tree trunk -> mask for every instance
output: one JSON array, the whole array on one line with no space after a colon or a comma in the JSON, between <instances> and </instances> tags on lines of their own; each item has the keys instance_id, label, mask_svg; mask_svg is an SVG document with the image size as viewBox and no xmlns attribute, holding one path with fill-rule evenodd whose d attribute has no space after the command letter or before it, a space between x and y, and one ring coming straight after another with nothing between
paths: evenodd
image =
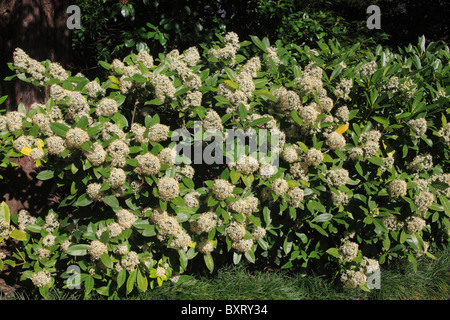
<instances>
[{"instance_id":1,"label":"tree trunk","mask_svg":"<svg viewBox=\"0 0 450 320\"><path fill-rule=\"evenodd\" d=\"M66 26L68 0L0 0L0 96L8 95L8 98L0 108L10 111L17 109L18 104L22 101L28 110L33 102L45 103L46 97L34 86L16 79L9 81L3 81L5 77L13 74L6 62L12 62L14 49L18 47L22 49L32 58L41 61L48 59L59 63L64 67L71 62L69 30ZM35 175L35 164L27 158L15 159L19 167L6 172L5 180L0 181L0 195L9 205L12 213L16 213L20 208L25 208L35 212L41 209L47 199L45 193L40 183L33 179Z\"/></svg>"}]
</instances>

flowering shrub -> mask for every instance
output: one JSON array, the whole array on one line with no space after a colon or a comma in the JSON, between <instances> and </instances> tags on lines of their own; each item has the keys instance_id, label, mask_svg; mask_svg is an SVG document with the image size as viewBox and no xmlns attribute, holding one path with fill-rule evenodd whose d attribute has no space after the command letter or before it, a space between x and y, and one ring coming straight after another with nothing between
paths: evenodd
<instances>
[{"instance_id":1,"label":"flowering shrub","mask_svg":"<svg viewBox=\"0 0 450 320\"><path fill-rule=\"evenodd\" d=\"M175 281L201 261L211 272L219 264L244 261L283 268L310 269L339 273L345 285L367 289L367 276L391 259L406 257L414 263L417 256L425 254L432 258L432 249L449 244L450 176L447 172L450 129L446 117L449 92L448 79L449 47L435 43L425 46L423 39L396 54L379 46L375 52L358 52L358 45L343 49L338 42L319 42L317 50L294 45L270 44L267 38L240 42L236 34L230 33L215 43L154 56L144 51L101 65L111 73L107 80L89 79L80 74L73 76L54 61L36 62L18 47L10 67L21 80L51 88L47 103L34 103L28 113L23 107L0 117L0 137L4 147L15 150L9 156L29 156L39 167L38 179L55 181L53 192L61 195L59 206L40 216L25 210L11 216L12 226L1 232L5 242L14 227L26 235L14 257L21 260L22 282L31 281L45 297L50 287L73 288L69 265L80 268L79 281L88 296L92 291L112 297L135 290L144 291L169 279ZM269 151L253 150L232 134L239 129L251 137L268 135ZM244 152L238 157L228 150L217 148L222 138L231 138ZM195 161L199 153L205 155L213 146L215 155ZM4 261L14 267L17 263L10 258ZM180 140L183 132L192 139Z\"/></svg>"}]
</instances>

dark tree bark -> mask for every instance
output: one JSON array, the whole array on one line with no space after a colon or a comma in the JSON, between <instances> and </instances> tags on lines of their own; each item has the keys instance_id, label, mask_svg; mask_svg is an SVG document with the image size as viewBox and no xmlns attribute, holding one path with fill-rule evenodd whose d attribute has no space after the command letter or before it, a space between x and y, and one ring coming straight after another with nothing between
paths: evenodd
<instances>
[{"instance_id":1,"label":"dark tree bark","mask_svg":"<svg viewBox=\"0 0 450 320\"><path fill-rule=\"evenodd\" d=\"M0 42L2 45L0 48L0 84L0 94L9 96L3 108L10 110L15 110L18 103L23 102L27 108L34 102L39 101L43 102L45 97L41 96L34 86L22 82L18 80L7 82L3 81L4 76L11 75L11 71L7 66L6 62L12 62L12 55L16 47L20 47L33 58L39 61L47 59L59 62L63 66L70 62L70 47L69 30L66 26L66 10L68 5L68 0L0 0Z\"/></svg>"},{"instance_id":2,"label":"dark tree bark","mask_svg":"<svg viewBox=\"0 0 450 320\"><path fill-rule=\"evenodd\" d=\"M45 102L45 95L34 86L16 79L12 81L3 81L5 77L13 74L6 62L12 62L13 53L16 47L22 48L31 57L39 61L48 59L59 63L64 67L71 61L69 30L66 26L68 0L0 0L0 96L8 95L8 98L0 108L11 111L17 109L18 104L22 101L28 110L33 102ZM38 213L48 202L45 192L49 188L43 188L40 182L36 182L34 163L26 157L14 160L20 166L3 174L5 178L0 184L0 195L9 205L12 213L16 213L22 207Z\"/></svg>"}]
</instances>

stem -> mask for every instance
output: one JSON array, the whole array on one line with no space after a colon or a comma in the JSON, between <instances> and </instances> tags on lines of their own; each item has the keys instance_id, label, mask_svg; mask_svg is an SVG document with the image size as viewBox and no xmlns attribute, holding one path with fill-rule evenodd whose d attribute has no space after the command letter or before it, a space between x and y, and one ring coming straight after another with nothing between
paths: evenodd
<instances>
[{"instance_id":1,"label":"stem","mask_svg":"<svg viewBox=\"0 0 450 320\"><path fill-rule=\"evenodd\" d=\"M136 98L136 100L134 104L134 107L132 117L131 123L130 128L131 126L134 122L134 119L137 106L139 103L139 98Z\"/></svg>"}]
</instances>

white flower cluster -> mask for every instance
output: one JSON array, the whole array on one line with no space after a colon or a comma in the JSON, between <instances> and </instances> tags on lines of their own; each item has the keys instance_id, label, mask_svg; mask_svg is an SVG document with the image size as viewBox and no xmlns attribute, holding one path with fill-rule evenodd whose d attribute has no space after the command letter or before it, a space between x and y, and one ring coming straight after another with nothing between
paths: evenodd
<instances>
[{"instance_id":1,"label":"white flower cluster","mask_svg":"<svg viewBox=\"0 0 450 320\"><path fill-rule=\"evenodd\" d=\"M227 109L227 113L228 112L236 111L241 103L249 110L251 108L247 101L253 96L253 92L255 89L255 85L252 79L257 76L257 72L260 70L261 66L260 60L258 57L254 57L249 59L246 63L238 73L234 79L235 82L228 80L219 84L218 87L218 94L231 102L232 106Z\"/></svg>"},{"instance_id":2,"label":"white flower cluster","mask_svg":"<svg viewBox=\"0 0 450 320\"><path fill-rule=\"evenodd\" d=\"M345 147L346 143L346 140L344 136L334 131L330 134L327 137L325 141L326 145L332 150L336 150Z\"/></svg>"},{"instance_id":3,"label":"white flower cluster","mask_svg":"<svg viewBox=\"0 0 450 320\"><path fill-rule=\"evenodd\" d=\"M91 81L85 85L84 89L89 97L92 98L96 98L105 94L106 92L106 90L102 88L98 82L96 81Z\"/></svg>"},{"instance_id":4,"label":"white flower cluster","mask_svg":"<svg viewBox=\"0 0 450 320\"><path fill-rule=\"evenodd\" d=\"M106 118L112 117L117 111L118 113L118 107L117 103L114 99L108 98L103 98L98 104L96 110L96 111L97 116L108 117Z\"/></svg>"},{"instance_id":5,"label":"white flower cluster","mask_svg":"<svg viewBox=\"0 0 450 320\"><path fill-rule=\"evenodd\" d=\"M191 241L191 237L183 229L175 217L171 216L165 211L158 208L153 210L150 219L154 223L158 226L158 233L157 238L161 241L168 239L168 236L173 236L174 240L170 244L170 246L183 249L186 252Z\"/></svg>"},{"instance_id":6,"label":"white flower cluster","mask_svg":"<svg viewBox=\"0 0 450 320\"><path fill-rule=\"evenodd\" d=\"M274 194L278 196L282 196L284 194L289 190L289 186L287 181L285 179L281 178L278 178L272 182L271 187L272 190Z\"/></svg>"},{"instance_id":7,"label":"white flower cluster","mask_svg":"<svg viewBox=\"0 0 450 320\"><path fill-rule=\"evenodd\" d=\"M433 159L431 155L429 154L422 154L417 156L408 164L407 169L413 171L418 172L425 171L429 170L433 168Z\"/></svg>"},{"instance_id":8,"label":"white flower cluster","mask_svg":"<svg viewBox=\"0 0 450 320\"><path fill-rule=\"evenodd\" d=\"M99 166L105 162L106 156L106 152L103 148L101 144L97 142L95 142L94 141L92 150L88 151L83 150L83 153L88 161L95 167Z\"/></svg>"},{"instance_id":9,"label":"white flower cluster","mask_svg":"<svg viewBox=\"0 0 450 320\"><path fill-rule=\"evenodd\" d=\"M337 85L334 92L337 97L340 97L344 99L344 100L348 100L351 89L353 85L353 80L351 79L347 79L343 78Z\"/></svg>"},{"instance_id":10,"label":"white flower cluster","mask_svg":"<svg viewBox=\"0 0 450 320\"><path fill-rule=\"evenodd\" d=\"M190 192L186 194L183 198L184 201L186 206L192 208L200 206L200 198L199 200L200 195L201 194L195 191L194 192Z\"/></svg>"},{"instance_id":11,"label":"white flower cluster","mask_svg":"<svg viewBox=\"0 0 450 320\"><path fill-rule=\"evenodd\" d=\"M258 206L259 202L257 198L253 196L249 196L247 197L241 198L230 204L231 211L232 210L236 212L245 215L250 215L258 210Z\"/></svg>"},{"instance_id":12,"label":"white flower cluster","mask_svg":"<svg viewBox=\"0 0 450 320\"><path fill-rule=\"evenodd\" d=\"M162 101L164 101L173 99L176 89L173 83L167 75L162 74L158 74L154 79L153 81L153 85L155 90L155 94L156 98Z\"/></svg>"},{"instance_id":13,"label":"white flower cluster","mask_svg":"<svg viewBox=\"0 0 450 320\"><path fill-rule=\"evenodd\" d=\"M221 119L218 113L210 108L206 114L202 122L203 131L204 130L214 130L212 131L218 130L222 131L223 127Z\"/></svg>"},{"instance_id":14,"label":"white flower cluster","mask_svg":"<svg viewBox=\"0 0 450 320\"><path fill-rule=\"evenodd\" d=\"M213 48L209 49L209 55L216 58L221 61L229 60L232 64L234 64L237 51L240 47L239 40L239 38L237 34L233 32L228 32L225 36L224 38L225 46L222 48L217 49Z\"/></svg>"},{"instance_id":15,"label":"white flower cluster","mask_svg":"<svg viewBox=\"0 0 450 320\"><path fill-rule=\"evenodd\" d=\"M72 128L67 131L66 136L66 144L69 149L74 149L72 148L80 149L83 143L84 143L90 140L89 136L87 132L81 129L76 127L77 128Z\"/></svg>"},{"instance_id":16,"label":"white flower cluster","mask_svg":"<svg viewBox=\"0 0 450 320\"><path fill-rule=\"evenodd\" d=\"M344 284L349 286L353 288L357 288L362 285L364 285L367 281L367 277L363 270L357 270L359 271L352 270L346 270L341 276L341 280Z\"/></svg>"},{"instance_id":17,"label":"white flower cluster","mask_svg":"<svg viewBox=\"0 0 450 320\"><path fill-rule=\"evenodd\" d=\"M121 261L121 266L127 270L129 272L133 272L139 264L139 259L138 255L135 251L131 251L126 254L126 257L122 258Z\"/></svg>"},{"instance_id":18,"label":"white flower cluster","mask_svg":"<svg viewBox=\"0 0 450 320\"><path fill-rule=\"evenodd\" d=\"M399 197L406 196L407 192L407 183L403 180L402 180L397 179L390 182L387 187L388 194L393 198L397 198Z\"/></svg>"},{"instance_id":19,"label":"white flower cluster","mask_svg":"<svg viewBox=\"0 0 450 320\"><path fill-rule=\"evenodd\" d=\"M321 151L314 148L310 148L305 158L305 161L308 166L316 166L320 164L323 161L324 157L322 152Z\"/></svg>"},{"instance_id":20,"label":"white flower cluster","mask_svg":"<svg viewBox=\"0 0 450 320\"><path fill-rule=\"evenodd\" d=\"M234 165L237 172L239 172L244 175L249 175L259 170L259 163L257 159L251 156L242 155L236 162Z\"/></svg>"},{"instance_id":21,"label":"white flower cluster","mask_svg":"<svg viewBox=\"0 0 450 320\"><path fill-rule=\"evenodd\" d=\"M438 130L438 134L443 140L447 145L450 145L450 123L446 123L448 124L443 125L439 131Z\"/></svg>"},{"instance_id":22,"label":"white flower cluster","mask_svg":"<svg viewBox=\"0 0 450 320\"><path fill-rule=\"evenodd\" d=\"M12 133L16 130L18 130L22 129L22 122L26 116L22 113L17 111L11 111L13 112L8 112L6 115L6 122L8 130Z\"/></svg>"},{"instance_id":23,"label":"white flower cluster","mask_svg":"<svg viewBox=\"0 0 450 320\"><path fill-rule=\"evenodd\" d=\"M48 149L48 153L51 155L59 155L64 151L65 151L67 146L66 142L62 137L54 135L47 138L46 143L46 145Z\"/></svg>"},{"instance_id":24,"label":"white flower cluster","mask_svg":"<svg viewBox=\"0 0 450 320\"><path fill-rule=\"evenodd\" d=\"M297 208L299 207L304 198L304 190L298 187L292 187L294 188L290 188L288 192L289 198L289 203L292 207Z\"/></svg>"},{"instance_id":25,"label":"white flower cluster","mask_svg":"<svg viewBox=\"0 0 450 320\"><path fill-rule=\"evenodd\" d=\"M45 269L41 270L41 271L33 273L31 280L34 285L39 288L41 288L50 285L52 281L52 278L50 272Z\"/></svg>"},{"instance_id":26,"label":"white flower cluster","mask_svg":"<svg viewBox=\"0 0 450 320\"><path fill-rule=\"evenodd\" d=\"M160 179L159 180L157 184L158 192L160 199L167 202L179 196L180 193L178 181L174 178L168 177L164 177Z\"/></svg>"},{"instance_id":27,"label":"white flower cluster","mask_svg":"<svg viewBox=\"0 0 450 320\"><path fill-rule=\"evenodd\" d=\"M428 212L428 207L432 205L434 201L434 197L433 193L428 191L425 191L420 193L414 198L414 202L420 212L424 215Z\"/></svg>"},{"instance_id":28,"label":"white flower cluster","mask_svg":"<svg viewBox=\"0 0 450 320\"><path fill-rule=\"evenodd\" d=\"M277 53L277 48L275 47L268 47L267 49L266 64L269 68L270 64L270 61L272 61L276 67L280 67L279 66L281 63L281 61Z\"/></svg>"},{"instance_id":29,"label":"white flower cluster","mask_svg":"<svg viewBox=\"0 0 450 320\"><path fill-rule=\"evenodd\" d=\"M206 237L202 237L200 241L196 243L196 249L200 252L204 254L210 254L214 249L214 244Z\"/></svg>"},{"instance_id":30,"label":"white flower cluster","mask_svg":"<svg viewBox=\"0 0 450 320\"><path fill-rule=\"evenodd\" d=\"M46 217L45 219L45 223L43 227L49 234L53 233L55 229L59 227L60 224L57 215L53 212L49 212Z\"/></svg>"},{"instance_id":31,"label":"white flower cluster","mask_svg":"<svg viewBox=\"0 0 450 320\"><path fill-rule=\"evenodd\" d=\"M25 72L31 75L31 81L38 81L42 85L51 79L47 78L44 74L46 70L45 66L36 60L32 59L26 52L19 48L16 48L13 54L13 63L15 67L22 70L15 70L18 74L20 71ZM57 75L63 77L62 73ZM66 76L67 78L67 73Z\"/></svg>"},{"instance_id":32,"label":"white flower cluster","mask_svg":"<svg viewBox=\"0 0 450 320\"><path fill-rule=\"evenodd\" d=\"M91 257L92 260L99 260L100 258L103 254L108 252L107 246L105 244L98 240L93 240L90 244L88 248L88 253Z\"/></svg>"},{"instance_id":33,"label":"white flower cluster","mask_svg":"<svg viewBox=\"0 0 450 320\"><path fill-rule=\"evenodd\" d=\"M167 55L169 62L169 70L177 72L178 75L185 86L193 90L199 89L201 85L201 78L196 74L193 71L184 60L180 58L177 48ZM190 56L188 56L188 59L194 58L194 60L189 61L195 65L197 58L191 48ZM198 53L197 51L197 56L199 56ZM155 89L156 92L156 86Z\"/></svg>"},{"instance_id":34,"label":"white flower cluster","mask_svg":"<svg viewBox=\"0 0 450 320\"><path fill-rule=\"evenodd\" d=\"M427 122L425 118L420 118L416 119L412 119L408 121L408 124L410 128L413 132L414 133L413 138L418 139L423 133L424 135L427 130Z\"/></svg>"},{"instance_id":35,"label":"white flower cluster","mask_svg":"<svg viewBox=\"0 0 450 320\"><path fill-rule=\"evenodd\" d=\"M164 141L168 139L169 129L169 127L163 124L156 124L149 128L148 135L148 137L149 141L156 142L160 142Z\"/></svg>"},{"instance_id":36,"label":"white flower cluster","mask_svg":"<svg viewBox=\"0 0 450 320\"><path fill-rule=\"evenodd\" d=\"M344 241L339 248L339 256L340 260L346 262L350 262L354 260L357 257L358 253L359 246L357 243L349 241Z\"/></svg>"},{"instance_id":37,"label":"white flower cluster","mask_svg":"<svg viewBox=\"0 0 450 320\"><path fill-rule=\"evenodd\" d=\"M203 213L195 220L190 221L190 227L191 231L197 234L206 233L210 232L212 229L216 227L217 223L217 215L213 212L207 212Z\"/></svg>"},{"instance_id":38,"label":"white flower cluster","mask_svg":"<svg viewBox=\"0 0 450 320\"><path fill-rule=\"evenodd\" d=\"M64 81L68 79L68 74L67 72L59 63L55 62L51 62L49 65L49 73L52 77L57 79L61 81Z\"/></svg>"},{"instance_id":39,"label":"white flower cluster","mask_svg":"<svg viewBox=\"0 0 450 320\"><path fill-rule=\"evenodd\" d=\"M111 142L108 146L106 150L107 154L111 157L111 166L114 167L124 167L126 164L126 160L129 153L129 147L127 143L124 141L119 139Z\"/></svg>"},{"instance_id":40,"label":"white flower cluster","mask_svg":"<svg viewBox=\"0 0 450 320\"><path fill-rule=\"evenodd\" d=\"M388 91L394 94L398 92L399 88L399 78L396 76L392 76L389 80L387 84L384 84L382 88L384 91Z\"/></svg>"},{"instance_id":41,"label":"white flower cluster","mask_svg":"<svg viewBox=\"0 0 450 320\"><path fill-rule=\"evenodd\" d=\"M98 183L91 183L87 185L86 192L87 196L91 199L95 201L100 201L102 200L104 195L102 191L100 190L102 186L102 184Z\"/></svg>"},{"instance_id":42,"label":"white flower cluster","mask_svg":"<svg viewBox=\"0 0 450 320\"><path fill-rule=\"evenodd\" d=\"M414 215L407 218L406 217L405 224L405 230L406 232L411 234L414 233L421 231L426 225L426 221L422 218L416 215Z\"/></svg>"},{"instance_id":43,"label":"white flower cluster","mask_svg":"<svg viewBox=\"0 0 450 320\"><path fill-rule=\"evenodd\" d=\"M234 187L231 183L226 180L220 179L216 179L212 188L211 191L215 198L220 201L224 200L229 197L233 196L233 193Z\"/></svg>"},{"instance_id":44,"label":"white flower cluster","mask_svg":"<svg viewBox=\"0 0 450 320\"><path fill-rule=\"evenodd\" d=\"M120 209L116 214L117 222L123 230L124 229L128 229L132 228L133 224L138 218L137 216L128 210L124 209Z\"/></svg>"},{"instance_id":45,"label":"white flower cluster","mask_svg":"<svg viewBox=\"0 0 450 320\"><path fill-rule=\"evenodd\" d=\"M312 62L311 61L304 69L302 73L302 77L295 79L295 84L299 87L300 91L305 93L310 97L317 93L323 89L323 85L322 80L323 70Z\"/></svg>"},{"instance_id":46,"label":"white flower cluster","mask_svg":"<svg viewBox=\"0 0 450 320\"><path fill-rule=\"evenodd\" d=\"M362 65L360 69L361 74L367 77L369 77L376 72L376 71L378 67L376 61L371 61Z\"/></svg>"},{"instance_id":47,"label":"white flower cluster","mask_svg":"<svg viewBox=\"0 0 450 320\"><path fill-rule=\"evenodd\" d=\"M349 178L349 174L348 170L341 168L339 169L334 169L328 170L326 171L326 175L325 182L330 186L339 186L343 185L347 182Z\"/></svg>"},{"instance_id":48,"label":"white flower cluster","mask_svg":"<svg viewBox=\"0 0 450 320\"><path fill-rule=\"evenodd\" d=\"M27 210L23 209L21 209L18 214L18 227L20 231L26 232L26 226L30 224L35 224L36 222L36 217L31 216L29 212Z\"/></svg>"},{"instance_id":49,"label":"white flower cluster","mask_svg":"<svg viewBox=\"0 0 450 320\"><path fill-rule=\"evenodd\" d=\"M112 168L110 172L110 176L108 177L107 182L112 189L116 189L122 186L126 181L126 174L124 170L120 168Z\"/></svg>"},{"instance_id":50,"label":"white flower cluster","mask_svg":"<svg viewBox=\"0 0 450 320\"><path fill-rule=\"evenodd\" d=\"M359 143L361 143L363 147L356 147L349 151L349 157L354 160L358 159L359 156L363 156L363 162L375 155L379 149L379 141L381 137L381 133L377 130L371 130L361 133L359 139Z\"/></svg>"}]
</instances>

